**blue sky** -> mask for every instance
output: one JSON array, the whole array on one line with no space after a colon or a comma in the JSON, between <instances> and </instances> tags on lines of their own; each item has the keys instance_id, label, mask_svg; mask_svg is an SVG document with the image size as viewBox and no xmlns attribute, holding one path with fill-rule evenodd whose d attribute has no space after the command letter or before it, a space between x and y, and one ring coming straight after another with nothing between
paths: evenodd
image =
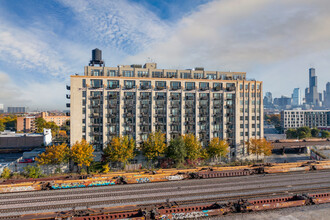
<instances>
[{"instance_id":1,"label":"blue sky","mask_svg":"<svg viewBox=\"0 0 330 220\"><path fill-rule=\"evenodd\" d=\"M275 96L290 95L294 87L300 87L303 91L308 83L308 68L314 66L319 79L320 90L324 89L326 81L330 81L329 67L330 45L330 2L321 0L206 0L57 0L2 0L0 6L0 84L0 102L8 106L28 106L32 109L65 109L65 85L69 83L69 75L83 72L83 66L88 64L91 56L91 50L97 47L103 50L103 57L107 66L115 66L121 64L144 63L149 57L156 61L161 68L191 68L203 65L207 70L246 71L249 78L253 78L264 81L264 92L271 91Z\"/></svg>"}]
</instances>

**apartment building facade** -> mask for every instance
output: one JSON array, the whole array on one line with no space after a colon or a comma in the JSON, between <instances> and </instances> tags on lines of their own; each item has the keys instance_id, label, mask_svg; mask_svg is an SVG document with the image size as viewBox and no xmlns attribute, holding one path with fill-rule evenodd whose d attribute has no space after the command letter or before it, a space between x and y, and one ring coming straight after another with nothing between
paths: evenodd
<instances>
[{"instance_id":1,"label":"apartment building facade","mask_svg":"<svg viewBox=\"0 0 330 220\"><path fill-rule=\"evenodd\" d=\"M17 119L16 128L17 132L25 132L23 133L35 132L36 129L35 122L36 117L34 116L24 116L20 117L17 117Z\"/></svg>"},{"instance_id":2,"label":"apartment building facade","mask_svg":"<svg viewBox=\"0 0 330 220\"><path fill-rule=\"evenodd\" d=\"M262 82L246 80L246 73L240 72L230 72L206 71L202 68L196 68L192 70L157 69L157 63L147 63L143 65L129 65L113 67L95 66L85 66L84 76L77 75L71 76L70 95L71 129L71 145L83 138L94 145L96 151L100 152L110 142L112 138L121 135L129 135L134 137L138 145L147 138L148 134L155 131L162 131L168 140L182 134L193 133L201 142L205 147L214 136L227 140L230 145L230 158L245 158L249 155L245 143L250 137L263 138L263 117Z\"/></svg>"},{"instance_id":3,"label":"apartment building facade","mask_svg":"<svg viewBox=\"0 0 330 220\"><path fill-rule=\"evenodd\" d=\"M319 127L326 127L330 126L330 110L285 110L281 112L281 125L284 130L286 130L290 128L297 128L306 126L310 128Z\"/></svg>"}]
</instances>

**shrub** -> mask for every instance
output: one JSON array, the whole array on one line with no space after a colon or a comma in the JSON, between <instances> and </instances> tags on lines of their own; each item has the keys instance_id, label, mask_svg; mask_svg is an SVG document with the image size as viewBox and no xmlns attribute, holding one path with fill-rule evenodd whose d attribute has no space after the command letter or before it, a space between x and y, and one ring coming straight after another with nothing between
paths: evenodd
<instances>
[{"instance_id":1,"label":"shrub","mask_svg":"<svg viewBox=\"0 0 330 220\"><path fill-rule=\"evenodd\" d=\"M11 172L9 168L7 167L6 166L3 170L2 175L1 173L1 178L8 179L11 177Z\"/></svg>"},{"instance_id":2,"label":"shrub","mask_svg":"<svg viewBox=\"0 0 330 220\"><path fill-rule=\"evenodd\" d=\"M24 168L25 176L29 178L38 178L42 176L42 172L39 166L28 166Z\"/></svg>"}]
</instances>

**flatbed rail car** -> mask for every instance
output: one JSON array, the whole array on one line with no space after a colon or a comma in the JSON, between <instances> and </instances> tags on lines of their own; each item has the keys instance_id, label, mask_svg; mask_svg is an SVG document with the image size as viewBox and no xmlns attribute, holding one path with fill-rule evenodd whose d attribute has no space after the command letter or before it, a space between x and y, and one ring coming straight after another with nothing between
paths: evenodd
<instances>
[{"instance_id":1,"label":"flatbed rail car","mask_svg":"<svg viewBox=\"0 0 330 220\"><path fill-rule=\"evenodd\" d=\"M231 177L238 176L243 176L259 174L286 173L284 172L308 171L317 170L330 169L330 161L313 161L309 162L288 163L278 164L263 164L248 166L224 167L204 167L188 169L165 169L156 171L138 172L116 172L108 174L102 174L87 176L83 176L80 180L79 177L66 179L67 178L44 178L31 180L30 178L27 183L20 180L16 183L12 181L6 184L6 182L0 184L0 193L46 190L63 189L88 187L105 186L123 184L135 184L155 182L178 181L187 179Z\"/></svg>"},{"instance_id":2,"label":"flatbed rail car","mask_svg":"<svg viewBox=\"0 0 330 220\"><path fill-rule=\"evenodd\" d=\"M179 205L175 202L142 207L135 205L112 207L106 207L102 209L91 209L81 210L77 213L72 211L63 212L59 213L55 212L50 213L28 214L17 216L16 217L20 219L45 219L43 220L53 219L91 220L100 219L108 220L113 219L149 220L154 219L184 219L193 218L222 216L231 213L240 213L262 211L268 210L302 206L322 204L323 203L330 203L330 193L312 193L310 194L306 194L290 196L257 199L251 200L240 199L235 201L220 204L214 203Z\"/></svg>"}]
</instances>

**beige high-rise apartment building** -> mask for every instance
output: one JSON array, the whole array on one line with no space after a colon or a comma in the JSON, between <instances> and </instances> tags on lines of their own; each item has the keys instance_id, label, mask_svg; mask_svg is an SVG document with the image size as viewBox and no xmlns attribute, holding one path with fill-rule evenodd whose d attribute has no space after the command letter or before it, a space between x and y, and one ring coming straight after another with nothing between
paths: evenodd
<instances>
[{"instance_id":1,"label":"beige high-rise apartment building","mask_svg":"<svg viewBox=\"0 0 330 220\"><path fill-rule=\"evenodd\" d=\"M245 143L250 137L263 138L263 117L262 82L253 80L247 80L245 72L233 72L205 71L203 67L189 70L165 69L158 69L156 63L146 63L142 68L142 65L123 65L115 67L95 66L92 60L90 65L85 67L84 76L76 75L71 76L70 96L71 126L71 144L84 138L95 146L95 150L99 152L110 142L113 137L121 135L129 135L135 138L138 144L145 140L150 132L159 130L166 134L167 141L181 134L193 133L205 147L212 138L217 137L227 140L230 145L230 157L234 159L239 158L245 158L249 155Z\"/></svg>"}]
</instances>

